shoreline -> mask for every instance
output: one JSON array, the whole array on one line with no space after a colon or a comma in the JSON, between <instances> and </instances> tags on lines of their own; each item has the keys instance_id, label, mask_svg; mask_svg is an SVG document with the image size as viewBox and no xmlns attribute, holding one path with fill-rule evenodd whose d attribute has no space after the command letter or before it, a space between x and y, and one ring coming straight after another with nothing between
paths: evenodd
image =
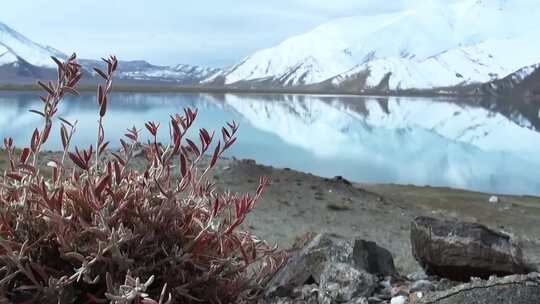
<instances>
[{"instance_id":1,"label":"shoreline","mask_svg":"<svg viewBox=\"0 0 540 304\"><path fill-rule=\"evenodd\" d=\"M410 185L352 183L342 178L325 178L287 168L281 169L259 164L252 160L224 158L219 160L216 167L209 176L217 186L219 191L228 190L239 193L253 193L256 189L259 176L267 176L272 182L254 209L246 218L242 228L252 232L260 238L276 244L282 248L289 248L297 238L308 233L332 233L348 238L359 238L375 242L391 251L394 257L399 273L410 273L419 271L420 267L412 256L409 229L411 221L418 216L427 216L446 219L451 218L483 224L493 229L505 232L512 237L512 241L520 244L531 265L540 266L540 226L538 222L540 215L540 197L500 195L497 203L489 203L492 194L440 187L422 187ZM40 166L44 166L47 160L59 157L58 152L45 152L40 159ZM4 151L0 149L0 170L4 169L7 164ZM141 168L144 162L143 157L136 157L133 161L134 168Z\"/></svg>"},{"instance_id":2,"label":"shoreline","mask_svg":"<svg viewBox=\"0 0 540 304\"><path fill-rule=\"evenodd\" d=\"M337 90L335 91L312 89L290 88L270 88L266 89L254 88L250 89L229 87L213 86L182 85L168 84L128 84L116 83L114 87L113 91L127 93L195 93L220 94L271 94L304 95L338 96L375 97L406 97L459 98L482 99L490 99L500 97L487 94L469 94L456 92L450 93L440 93L435 90L415 90L394 92L392 91L368 90L364 92L358 92ZM41 91L40 87L34 84L0 84L0 91ZM83 83L77 87L77 90L82 92L95 91L96 84Z\"/></svg>"}]
</instances>

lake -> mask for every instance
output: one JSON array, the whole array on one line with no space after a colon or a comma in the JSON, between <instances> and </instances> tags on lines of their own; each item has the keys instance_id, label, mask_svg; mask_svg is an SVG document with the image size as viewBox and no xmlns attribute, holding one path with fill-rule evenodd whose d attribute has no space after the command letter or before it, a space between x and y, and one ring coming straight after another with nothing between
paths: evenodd
<instances>
[{"instance_id":1,"label":"lake","mask_svg":"<svg viewBox=\"0 0 540 304\"><path fill-rule=\"evenodd\" d=\"M217 131L227 121L235 120L240 124L239 137L229 156L254 159L260 163L282 168L286 167L327 177L342 176L352 181L371 183L391 183L442 186L498 193L540 195L540 111L535 103L498 100L468 100L451 98L373 97L258 94L134 93L114 93L111 97L105 122L106 136L118 148L118 141L127 127L144 128L144 122L151 120L161 122L162 140L168 137L167 125L169 114L182 112L185 107L199 108L197 126ZM40 117L27 111L42 107L36 92L0 92L0 137L12 136L18 146L27 145L33 128L40 125ZM97 108L93 93L84 93L79 97L66 99L59 109L59 115L69 120L78 120L78 129L74 142L81 147L95 144ZM61 146L57 129L45 148L58 151Z\"/></svg>"}]
</instances>

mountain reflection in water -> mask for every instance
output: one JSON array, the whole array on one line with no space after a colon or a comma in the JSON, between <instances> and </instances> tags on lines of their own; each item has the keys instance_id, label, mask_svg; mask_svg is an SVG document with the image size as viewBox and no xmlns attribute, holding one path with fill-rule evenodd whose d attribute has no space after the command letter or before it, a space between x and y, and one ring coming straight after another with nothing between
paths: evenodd
<instances>
[{"instance_id":1,"label":"mountain reflection in water","mask_svg":"<svg viewBox=\"0 0 540 304\"><path fill-rule=\"evenodd\" d=\"M240 123L239 139L229 154L241 158L252 158L263 164L279 167L287 167L329 177L340 175L354 181L372 183L393 183L455 187L489 192L540 195L540 135L536 130L540 129L539 103L502 100L469 100L453 98L375 97L260 94L246 94L122 93L114 93L111 99L105 122L106 136L114 148L127 127L136 126L143 129L145 121L152 120L161 122L161 140L167 140L169 114L180 112L186 106L200 109L196 128L218 129L226 121L235 120ZM12 136L18 146L26 144L33 129L40 124L39 117L27 110L42 107L35 92L0 92L0 137ZM59 115L70 120L78 119L78 129L74 142L81 147L95 143L97 109L93 93L83 93L80 97L67 100L60 106ZM53 136L47 144L46 149L57 150L61 147L59 136Z\"/></svg>"}]
</instances>

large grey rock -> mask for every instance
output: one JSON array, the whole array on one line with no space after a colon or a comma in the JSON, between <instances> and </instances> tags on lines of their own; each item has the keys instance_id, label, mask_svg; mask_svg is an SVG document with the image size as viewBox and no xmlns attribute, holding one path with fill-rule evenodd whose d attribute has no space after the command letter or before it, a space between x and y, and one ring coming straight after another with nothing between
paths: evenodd
<instances>
[{"instance_id":1,"label":"large grey rock","mask_svg":"<svg viewBox=\"0 0 540 304\"><path fill-rule=\"evenodd\" d=\"M373 271L373 275L392 273L396 273L392 257L388 251L378 246L372 242L367 242L360 240L351 241L335 235L325 234L318 234L302 248L293 254L282 268L276 273L267 286L265 293L266 298L275 297L288 297L294 289L305 284L319 284L321 280L321 276L329 263L341 263L346 264L357 270L361 270L367 272Z\"/></svg>"},{"instance_id":2,"label":"large grey rock","mask_svg":"<svg viewBox=\"0 0 540 304\"><path fill-rule=\"evenodd\" d=\"M397 272L395 268L394 261L391 253L386 249L377 245L375 242L358 239L354 241L353 254L354 263L357 268L364 269L372 274L384 276L396 276Z\"/></svg>"},{"instance_id":3,"label":"large grey rock","mask_svg":"<svg viewBox=\"0 0 540 304\"><path fill-rule=\"evenodd\" d=\"M319 291L319 304L343 303L347 302L357 297L362 297L369 296L374 291L378 284L377 280L375 276L363 270L359 270L348 264L342 263L334 263L332 262L327 264L320 278Z\"/></svg>"},{"instance_id":4,"label":"large grey rock","mask_svg":"<svg viewBox=\"0 0 540 304\"><path fill-rule=\"evenodd\" d=\"M267 299L260 299L259 304L319 304L318 293L319 295L318 286L316 285L313 284L309 285L305 285L301 287L295 288L293 292L290 296L284 297L275 297Z\"/></svg>"},{"instance_id":5,"label":"large grey rock","mask_svg":"<svg viewBox=\"0 0 540 304\"><path fill-rule=\"evenodd\" d=\"M508 235L491 230L484 226L478 224L455 221L445 221L427 217L418 217L411 223L411 242L413 255L428 274L465 282L471 277L487 278L494 274L500 276L515 274L523 274L530 271L523 261L521 249L513 243Z\"/></svg>"},{"instance_id":6,"label":"large grey rock","mask_svg":"<svg viewBox=\"0 0 540 304\"><path fill-rule=\"evenodd\" d=\"M314 283L319 284L321 275L325 267L327 262L340 262L347 263L351 261L353 249L350 243L343 239L337 236L326 234L318 234L304 247L290 256L287 262L274 276L269 282L265 292L265 297L282 297L291 296L291 292L296 288L305 284Z\"/></svg>"},{"instance_id":7,"label":"large grey rock","mask_svg":"<svg viewBox=\"0 0 540 304\"><path fill-rule=\"evenodd\" d=\"M449 290L428 294L415 303L422 304L516 304L527 304L540 303L540 274L536 273L532 273L528 275L515 275L502 278L498 278L487 281L479 280L470 283L459 285Z\"/></svg>"}]
</instances>

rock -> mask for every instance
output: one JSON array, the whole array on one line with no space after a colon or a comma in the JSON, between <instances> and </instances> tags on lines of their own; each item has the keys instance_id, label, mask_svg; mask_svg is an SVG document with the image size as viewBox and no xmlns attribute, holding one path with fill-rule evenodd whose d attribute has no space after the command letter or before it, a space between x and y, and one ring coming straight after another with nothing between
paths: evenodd
<instances>
[{"instance_id":1,"label":"rock","mask_svg":"<svg viewBox=\"0 0 540 304\"><path fill-rule=\"evenodd\" d=\"M403 304L407 303L408 299L408 298L402 295L394 297L393 297L390 302L390 304Z\"/></svg>"},{"instance_id":2,"label":"rock","mask_svg":"<svg viewBox=\"0 0 540 304\"><path fill-rule=\"evenodd\" d=\"M264 299L258 302L260 304L318 304L318 286L314 284L306 285L294 289L290 297L276 297L269 299Z\"/></svg>"},{"instance_id":3,"label":"rock","mask_svg":"<svg viewBox=\"0 0 540 304\"><path fill-rule=\"evenodd\" d=\"M362 297L371 295L378 283L375 276L363 270L359 270L348 264L342 263L328 263L320 278L319 291L319 303L342 303L347 302L356 297Z\"/></svg>"},{"instance_id":4,"label":"rock","mask_svg":"<svg viewBox=\"0 0 540 304\"><path fill-rule=\"evenodd\" d=\"M280 297L289 296L294 288L310 283L314 283L319 284L321 275L325 267L327 262L342 262L346 263L351 261L352 253L353 249L350 243L337 236L326 234L318 234L302 248L292 255L287 262L274 276L269 282L265 292L265 297L272 297L276 296Z\"/></svg>"},{"instance_id":5,"label":"rock","mask_svg":"<svg viewBox=\"0 0 540 304\"><path fill-rule=\"evenodd\" d=\"M350 241L335 235L325 234L318 234L309 241L304 246L293 253L287 262L274 276L268 284L265 293L265 297L269 298L274 297L290 297L294 288L312 283L319 284L321 281L321 276L329 264L341 263L346 264L363 274L364 273L375 275L379 275L385 273L396 273L392 257L390 253L385 249L378 246L374 243L360 240Z\"/></svg>"},{"instance_id":6,"label":"rock","mask_svg":"<svg viewBox=\"0 0 540 304\"><path fill-rule=\"evenodd\" d=\"M358 297L360 298L355 298L347 302L346 304L370 304L367 298L363 297Z\"/></svg>"},{"instance_id":7,"label":"rock","mask_svg":"<svg viewBox=\"0 0 540 304\"><path fill-rule=\"evenodd\" d=\"M362 240L355 240L353 250L353 256L356 267L367 270L371 274L386 276L396 276L397 274L392 255L388 250L379 246L374 242Z\"/></svg>"},{"instance_id":8,"label":"rock","mask_svg":"<svg viewBox=\"0 0 540 304\"><path fill-rule=\"evenodd\" d=\"M487 281L483 280L478 280L474 282L459 285L451 289L444 291L432 293L425 295L415 303L422 304L506 304L510 303L515 304L525 304L540 303L540 273L532 273L527 275L514 275L502 278L498 278Z\"/></svg>"},{"instance_id":9,"label":"rock","mask_svg":"<svg viewBox=\"0 0 540 304\"><path fill-rule=\"evenodd\" d=\"M423 299L424 293L422 292L414 292L416 293L411 293L409 296L409 302L412 303L417 303L422 297Z\"/></svg>"},{"instance_id":10,"label":"rock","mask_svg":"<svg viewBox=\"0 0 540 304\"><path fill-rule=\"evenodd\" d=\"M416 281L411 284L409 289L411 293L418 292L427 292L435 290L435 286L434 285L431 281L425 280L418 280L420 281Z\"/></svg>"},{"instance_id":11,"label":"rock","mask_svg":"<svg viewBox=\"0 0 540 304\"><path fill-rule=\"evenodd\" d=\"M521 249L513 243L508 235L491 230L484 226L478 224L455 221L445 221L427 217L418 217L411 223L411 242L413 255L428 275L435 275L458 281L468 281L470 277L488 278L492 273L501 276L516 274L523 274L530 271L523 261Z\"/></svg>"},{"instance_id":12,"label":"rock","mask_svg":"<svg viewBox=\"0 0 540 304\"><path fill-rule=\"evenodd\" d=\"M498 196L491 196L489 199L489 203L494 203L494 204L499 202L499 200Z\"/></svg>"},{"instance_id":13,"label":"rock","mask_svg":"<svg viewBox=\"0 0 540 304\"><path fill-rule=\"evenodd\" d=\"M427 274L423 271L419 271L417 272L411 273L407 275L407 279L413 281L424 280L428 279L428 278Z\"/></svg>"}]
</instances>

